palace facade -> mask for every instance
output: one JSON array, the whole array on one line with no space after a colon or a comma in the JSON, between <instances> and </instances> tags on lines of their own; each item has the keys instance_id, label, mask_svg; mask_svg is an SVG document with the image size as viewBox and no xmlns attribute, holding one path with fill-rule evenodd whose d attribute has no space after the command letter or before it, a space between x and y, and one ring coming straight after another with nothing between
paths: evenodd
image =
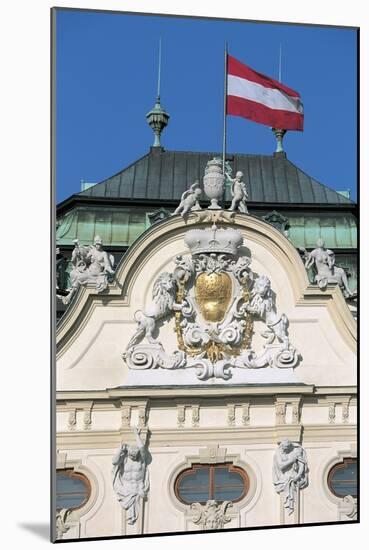
<instances>
[{"instance_id":1,"label":"palace facade","mask_svg":"<svg viewBox=\"0 0 369 550\"><path fill-rule=\"evenodd\" d=\"M69 539L350 521L357 519L356 458L356 204L303 172L282 151L269 156L239 154L227 155L228 183L221 174L216 153L166 151L159 144L123 171L63 201L57 208L58 272L56 394L56 539ZM241 172L249 196L240 195L231 211L236 173ZM180 203L181 213L172 215ZM239 206L247 203L247 213Z\"/></svg>"}]
</instances>

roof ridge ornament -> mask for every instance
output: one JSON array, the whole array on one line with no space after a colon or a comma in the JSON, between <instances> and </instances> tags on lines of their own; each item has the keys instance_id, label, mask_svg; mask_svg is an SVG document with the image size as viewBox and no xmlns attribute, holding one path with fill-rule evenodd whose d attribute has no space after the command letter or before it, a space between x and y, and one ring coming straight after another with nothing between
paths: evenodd
<instances>
[{"instance_id":1,"label":"roof ridge ornament","mask_svg":"<svg viewBox=\"0 0 369 550\"><path fill-rule=\"evenodd\" d=\"M222 165L222 161L219 157L214 157L213 159L208 161L205 170L205 174L203 178L204 189L205 193L211 202L208 209L213 210L220 210L221 206L219 205L219 201L223 198L225 187L224 188L225 176L223 173Z\"/></svg>"},{"instance_id":2,"label":"roof ridge ornament","mask_svg":"<svg viewBox=\"0 0 369 550\"><path fill-rule=\"evenodd\" d=\"M276 128L272 128L272 130L276 138L277 144L277 146L274 155L278 154L282 154L281 156L287 157L283 147L283 139L287 131L288 130Z\"/></svg>"},{"instance_id":3,"label":"roof ridge ornament","mask_svg":"<svg viewBox=\"0 0 369 550\"><path fill-rule=\"evenodd\" d=\"M160 96L157 96L156 102L154 106L150 112L146 116L147 121L149 125L152 129L155 136L154 140L153 147L161 147L161 141L160 143L161 134L164 129L167 125L170 117L168 113L164 109L161 105L160 100Z\"/></svg>"}]
</instances>

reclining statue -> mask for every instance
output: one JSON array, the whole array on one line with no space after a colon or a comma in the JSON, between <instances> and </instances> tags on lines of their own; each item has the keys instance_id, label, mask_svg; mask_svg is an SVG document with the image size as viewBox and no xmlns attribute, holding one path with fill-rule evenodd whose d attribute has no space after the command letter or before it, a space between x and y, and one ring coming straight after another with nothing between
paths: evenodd
<instances>
[{"instance_id":1,"label":"reclining statue","mask_svg":"<svg viewBox=\"0 0 369 550\"><path fill-rule=\"evenodd\" d=\"M114 275L114 257L103 249L103 243L101 237L95 236L93 245L81 246L76 238L75 242L75 247L73 251L71 260L73 267L70 275L71 281L71 287L68 294L62 297L63 304L69 304L71 300L78 290L81 285L85 285L89 283L95 283L96 292L101 293L108 287L108 279Z\"/></svg>"}]
</instances>

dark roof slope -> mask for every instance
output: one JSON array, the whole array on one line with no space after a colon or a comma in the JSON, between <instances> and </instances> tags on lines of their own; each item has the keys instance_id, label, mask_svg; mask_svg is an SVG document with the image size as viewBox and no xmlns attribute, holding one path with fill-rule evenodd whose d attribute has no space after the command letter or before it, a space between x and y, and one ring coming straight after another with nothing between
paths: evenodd
<instances>
[{"instance_id":1,"label":"dark roof slope","mask_svg":"<svg viewBox=\"0 0 369 550\"><path fill-rule=\"evenodd\" d=\"M181 195L197 178L201 184L207 162L215 156L220 157L219 153L167 151L161 148L152 147L149 153L118 173L78 194L78 195L96 197L135 199L180 200ZM238 154L227 155L233 170L233 175L240 169L243 173L248 186L249 196L248 203L256 202L260 203L341 204L354 204L351 200L322 184L306 174L287 159L283 153L278 153L271 156ZM225 197L229 199L229 188Z\"/></svg>"}]
</instances>

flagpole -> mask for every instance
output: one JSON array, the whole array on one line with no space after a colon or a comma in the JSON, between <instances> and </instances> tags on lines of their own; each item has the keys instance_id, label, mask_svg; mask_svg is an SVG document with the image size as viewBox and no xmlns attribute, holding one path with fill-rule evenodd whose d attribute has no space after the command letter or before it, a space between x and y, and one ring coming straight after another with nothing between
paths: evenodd
<instances>
[{"instance_id":1,"label":"flagpole","mask_svg":"<svg viewBox=\"0 0 369 550\"><path fill-rule=\"evenodd\" d=\"M227 69L228 53L228 49L227 42L225 43L224 58L224 107L223 130L223 150L222 167L223 175L225 175L225 166L226 144L226 119L227 97Z\"/></svg>"},{"instance_id":2,"label":"flagpole","mask_svg":"<svg viewBox=\"0 0 369 550\"><path fill-rule=\"evenodd\" d=\"M284 153L283 144L283 138L286 133L286 129L272 128L273 132L275 135L277 142L277 147L275 152L278 153ZM278 79L279 83L283 82L282 81L282 43L280 43L279 52L279 58Z\"/></svg>"}]
</instances>

